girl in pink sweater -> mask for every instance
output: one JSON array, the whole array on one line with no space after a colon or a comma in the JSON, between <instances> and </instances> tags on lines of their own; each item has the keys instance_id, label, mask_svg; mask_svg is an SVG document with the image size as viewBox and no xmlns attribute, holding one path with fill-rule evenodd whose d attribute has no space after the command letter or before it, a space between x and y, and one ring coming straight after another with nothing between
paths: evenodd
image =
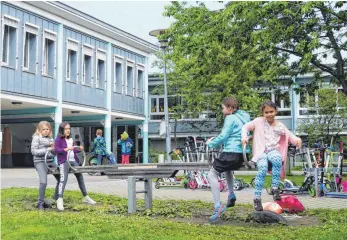
<instances>
[{"instance_id":1,"label":"girl in pink sweater","mask_svg":"<svg viewBox=\"0 0 347 240\"><path fill-rule=\"evenodd\" d=\"M288 142L301 148L302 140L295 136L279 121L275 120L275 116L277 115L277 105L271 101L267 101L263 103L262 108L263 117L257 118L243 126L242 131L242 143L243 145L248 143L248 131L254 131L252 151L253 153L253 157L252 161L256 162L258 170L255 182L254 207L256 211L262 211L263 209L261 201L261 193L264 183L264 181L269 165L272 166L272 185L274 196L274 200L280 200L281 198L279 194L278 186L280 182L280 177L285 178L285 165L287 153Z\"/></svg>"}]
</instances>

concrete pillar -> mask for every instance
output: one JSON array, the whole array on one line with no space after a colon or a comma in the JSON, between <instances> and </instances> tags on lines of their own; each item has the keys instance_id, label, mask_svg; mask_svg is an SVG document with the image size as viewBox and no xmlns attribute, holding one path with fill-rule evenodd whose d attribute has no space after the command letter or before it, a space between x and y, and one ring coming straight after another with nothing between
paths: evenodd
<instances>
[{"instance_id":1,"label":"concrete pillar","mask_svg":"<svg viewBox=\"0 0 347 240\"><path fill-rule=\"evenodd\" d=\"M108 114L106 115L105 115L104 132L104 137L106 142L106 146L108 151L111 151L111 146L112 148L111 143L111 116L112 115Z\"/></svg>"},{"instance_id":2,"label":"concrete pillar","mask_svg":"<svg viewBox=\"0 0 347 240\"><path fill-rule=\"evenodd\" d=\"M112 101L112 69L113 63L112 44L108 42L107 47L107 66L106 71L107 75L106 86L106 107L108 111L108 113L105 117L104 132L104 137L106 142L107 150L111 151L112 146L111 145L111 129L112 121L111 117Z\"/></svg>"},{"instance_id":3,"label":"concrete pillar","mask_svg":"<svg viewBox=\"0 0 347 240\"><path fill-rule=\"evenodd\" d=\"M54 132L55 137L57 136L60 123L62 122L62 102L63 82L65 77L64 72L64 67L63 69L64 63L64 54L63 56L64 50L64 29L63 24L59 24L58 27L57 51L57 70L56 68L57 80L56 82L57 86L57 95L58 105L55 109L55 114L54 118L55 126Z\"/></svg>"}]
</instances>

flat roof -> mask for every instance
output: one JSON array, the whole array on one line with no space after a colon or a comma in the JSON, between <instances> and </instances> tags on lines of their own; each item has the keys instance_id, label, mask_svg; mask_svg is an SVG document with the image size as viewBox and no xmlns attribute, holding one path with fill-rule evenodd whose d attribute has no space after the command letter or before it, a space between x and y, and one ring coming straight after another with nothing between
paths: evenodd
<instances>
[{"instance_id":1,"label":"flat roof","mask_svg":"<svg viewBox=\"0 0 347 240\"><path fill-rule=\"evenodd\" d=\"M117 40L123 43L139 49L145 52L149 53L153 53L159 50L158 46L134 35L129 33L114 26L92 16L72 7L61 2L55 1L26 1L26 3L35 6L67 20L72 21L87 28L97 32L103 35Z\"/></svg>"}]
</instances>

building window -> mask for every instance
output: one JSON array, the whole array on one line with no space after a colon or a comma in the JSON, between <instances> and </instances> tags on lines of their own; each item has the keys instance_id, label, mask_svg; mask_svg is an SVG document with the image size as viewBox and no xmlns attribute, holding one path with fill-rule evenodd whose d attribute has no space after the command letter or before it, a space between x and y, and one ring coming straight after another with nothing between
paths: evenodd
<instances>
[{"instance_id":1,"label":"building window","mask_svg":"<svg viewBox=\"0 0 347 240\"><path fill-rule=\"evenodd\" d=\"M106 89L105 85L106 81L106 64L105 66L106 58L106 52L102 50L98 50L97 53L97 62L96 66L97 70L97 73L96 78L97 76L96 82L96 86L97 88Z\"/></svg>"},{"instance_id":2,"label":"building window","mask_svg":"<svg viewBox=\"0 0 347 240\"><path fill-rule=\"evenodd\" d=\"M157 108L157 98L155 97L151 97L151 111L152 113L156 113L158 111Z\"/></svg>"},{"instance_id":3,"label":"building window","mask_svg":"<svg viewBox=\"0 0 347 240\"><path fill-rule=\"evenodd\" d=\"M288 90L284 90L278 89L273 92L273 98L275 103L278 107L278 116L291 116L291 104L290 95Z\"/></svg>"},{"instance_id":4,"label":"building window","mask_svg":"<svg viewBox=\"0 0 347 240\"><path fill-rule=\"evenodd\" d=\"M54 33L46 30L44 31L43 46L43 69L42 73L47 76L54 77L54 73L56 68L56 33Z\"/></svg>"},{"instance_id":5,"label":"building window","mask_svg":"<svg viewBox=\"0 0 347 240\"><path fill-rule=\"evenodd\" d=\"M2 65L7 66L14 68L16 68L17 62L16 60L18 56L17 55L17 48L18 42L17 31L19 24L19 20L8 16L4 16L3 19L3 29L2 38L3 36L2 43Z\"/></svg>"},{"instance_id":6,"label":"building window","mask_svg":"<svg viewBox=\"0 0 347 240\"><path fill-rule=\"evenodd\" d=\"M278 111L277 115L280 116L291 116L291 100L290 96L289 89L285 87L280 87L282 88L272 89L273 90L267 89L269 90L265 89L260 90L259 95L264 101L269 100L273 102L277 105L278 109Z\"/></svg>"},{"instance_id":7,"label":"building window","mask_svg":"<svg viewBox=\"0 0 347 240\"><path fill-rule=\"evenodd\" d=\"M76 41L69 39L67 42L67 52L66 71L66 77L67 81L76 82L77 84L78 76L78 49L79 43Z\"/></svg>"},{"instance_id":8,"label":"building window","mask_svg":"<svg viewBox=\"0 0 347 240\"><path fill-rule=\"evenodd\" d=\"M123 58L119 56L115 56L114 67L114 92L123 93L124 90L123 89L124 84L123 79Z\"/></svg>"},{"instance_id":9,"label":"building window","mask_svg":"<svg viewBox=\"0 0 347 240\"><path fill-rule=\"evenodd\" d=\"M152 95L151 97L150 95L151 119L152 120L162 120L164 117L165 110L164 106L164 96L156 96ZM168 99L169 115L171 115L175 114L173 110L173 106L174 107L181 104L181 97L175 96L169 96Z\"/></svg>"},{"instance_id":10,"label":"building window","mask_svg":"<svg viewBox=\"0 0 347 240\"><path fill-rule=\"evenodd\" d=\"M143 96L143 91L144 75L144 67L142 66L138 66L137 68L137 72L136 89L136 97L142 98Z\"/></svg>"},{"instance_id":11,"label":"building window","mask_svg":"<svg viewBox=\"0 0 347 240\"><path fill-rule=\"evenodd\" d=\"M84 45L83 48L82 68L83 73L82 82L85 85L91 86L93 78L93 65L92 61L93 55L93 48L90 46Z\"/></svg>"},{"instance_id":12,"label":"building window","mask_svg":"<svg viewBox=\"0 0 347 240\"><path fill-rule=\"evenodd\" d=\"M126 88L125 94L129 95L130 96L134 96L134 63L132 61L128 60L127 59L126 76L126 83L125 90Z\"/></svg>"},{"instance_id":13,"label":"building window","mask_svg":"<svg viewBox=\"0 0 347 240\"><path fill-rule=\"evenodd\" d=\"M24 32L24 36L23 57L23 70L31 72L36 74L37 70L37 65L38 59L37 61L38 56L37 51L38 53L38 32L39 28L38 27L31 24L26 23L24 27L25 31Z\"/></svg>"}]
</instances>

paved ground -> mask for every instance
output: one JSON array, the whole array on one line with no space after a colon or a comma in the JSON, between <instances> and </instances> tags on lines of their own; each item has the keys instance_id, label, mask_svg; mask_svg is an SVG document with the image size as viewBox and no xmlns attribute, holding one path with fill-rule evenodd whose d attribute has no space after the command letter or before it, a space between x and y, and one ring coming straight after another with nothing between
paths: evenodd
<instances>
[{"instance_id":1,"label":"paved ground","mask_svg":"<svg viewBox=\"0 0 347 240\"><path fill-rule=\"evenodd\" d=\"M27 168L25 169L1 169L1 188L18 187L28 187L37 188L38 184L38 177L35 169ZM84 174L87 190L90 192L101 193L115 195L125 197L127 196L127 180L110 180L105 176L89 176L88 174ZM155 189L153 185L153 194L154 198L159 199L195 200L198 200L212 202L212 195L210 191L201 189L194 190L179 188L165 188ZM301 196L298 196L300 200L306 208L310 209L325 208L336 209L347 208L347 199L319 198L312 198L306 194ZM242 203L252 203L253 190L252 188L246 189L236 192L237 196L237 202ZM65 189L72 190L79 190L78 185L74 176L70 173L68 183ZM55 187L55 180L52 175L49 175L48 180L48 187ZM268 201L272 201L272 197L267 194L265 190L263 192L263 202ZM221 193L222 200L226 200L227 196L226 192ZM138 183L138 188L139 190L143 189L143 184Z\"/></svg>"}]
</instances>

